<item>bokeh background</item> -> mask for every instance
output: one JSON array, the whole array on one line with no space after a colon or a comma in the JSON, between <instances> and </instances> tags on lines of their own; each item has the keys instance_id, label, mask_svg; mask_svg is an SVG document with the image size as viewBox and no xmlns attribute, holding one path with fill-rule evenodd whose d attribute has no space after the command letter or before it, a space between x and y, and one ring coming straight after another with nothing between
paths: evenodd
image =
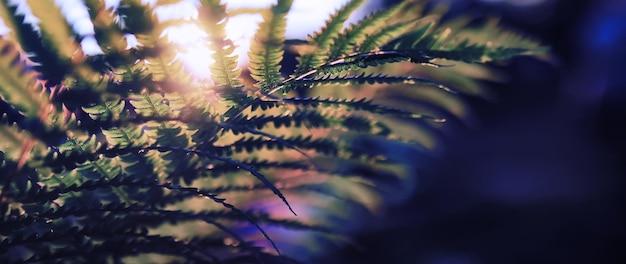
<instances>
[{"instance_id":1,"label":"bokeh background","mask_svg":"<svg viewBox=\"0 0 626 264\"><path fill-rule=\"evenodd\" d=\"M446 138L447 145L442 156L429 159L421 171L417 190L407 203L389 209L387 216L370 223L357 236L356 245L330 257L326 263L409 263L432 264L525 263L626 263L626 219L623 215L625 199L623 182L626 172L626 1L615 0L580 1L564 0L492 0L474 1L449 1L452 15L464 13L498 15L503 24L532 36L551 47L552 58L548 62L532 58L517 58L502 68L508 77L506 83L487 83L497 100L492 102L479 99L467 98L478 119L476 127L460 129ZM396 1L384 1L386 6Z\"/></svg>"}]
</instances>

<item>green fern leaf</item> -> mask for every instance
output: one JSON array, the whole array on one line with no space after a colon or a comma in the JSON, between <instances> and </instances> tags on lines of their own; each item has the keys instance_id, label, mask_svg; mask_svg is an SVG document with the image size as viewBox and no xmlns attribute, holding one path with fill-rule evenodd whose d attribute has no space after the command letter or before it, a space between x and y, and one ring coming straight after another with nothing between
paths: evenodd
<instances>
[{"instance_id":1,"label":"green fern leaf","mask_svg":"<svg viewBox=\"0 0 626 264\"><path fill-rule=\"evenodd\" d=\"M144 94L138 98L130 100L130 104L134 107L137 113L143 116L149 116L166 117L172 114L171 108L168 106L167 101L162 95L156 94Z\"/></svg>"},{"instance_id":2,"label":"green fern leaf","mask_svg":"<svg viewBox=\"0 0 626 264\"><path fill-rule=\"evenodd\" d=\"M250 137L246 137L236 141L231 144L217 147L221 151L227 151L230 156L234 152L239 153L243 151L252 152L256 150L265 149L271 150L273 149L282 150L286 147L290 148L307 149L312 149L323 154L334 154L338 152L337 147L333 141L322 139L317 139L313 140L310 135L307 137L298 136L294 137L282 138L280 140Z\"/></svg>"},{"instance_id":3,"label":"green fern leaf","mask_svg":"<svg viewBox=\"0 0 626 264\"><path fill-rule=\"evenodd\" d=\"M29 54L29 59L35 63L33 68L40 72L47 85L52 86L59 84L65 76L70 66L69 57L64 58L58 55L53 45L49 44L50 39L42 39L40 31L35 28L36 26L26 21L24 11L18 10L18 6L23 8L28 7L26 2L17 3L5 0L0 2L2 19L10 26L11 31L10 35L13 41L19 43L20 48Z\"/></svg>"},{"instance_id":4,"label":"green fern leaf","mask_svg":"<svg viewBox=\"0 0 626 264\"><path fill-rule=\"evenodd\" d=\"M363 2L363 0L352 0L347 3L334 14L331 17L326 23L324 27L312 37L310 38L309 42L315 46L315 51L311 54L305 54L298 58L300 64L296 70L295 75L299 75L309 71L314 68L322 64L324 60L328 58L328 53L339 34L343 28L345 22L349 17ZM288 87L286 87L284 92L288 92Z\"/></svg>"},{"instance_id":5,"label":"green fern leaf","mask_svg":"<svg viewBox=\"0 0 626 264\"><path fill-rule=\"evenodd\" d=\"M118 148L125 148L131 146L143 146L148 144L148 140L146 136L140 128L127 127L123 128L115 128L107 129L102 131L107 140L107 141L110 146L114 146Z\"/></svg>"},{"instance_id":6,"label":"green fern leaf","mask_svg":"<svg viewBox=\"0 0 626 264\"><path fill-rule=\"evenodd\" d=\"M387 49L385 46L391 40L395 39L411 30L416 24L419 24L420 20L414 21L403 22L389 26L371 34L358 46L359 53L364 53L377 50L398 50L397 47ZM412 36L414 40L420 40L433 26L432 22L422 26L418 29L408 34Z\"/></svg>"},{"instance_id":7,"label":"green fern leaf","mask_svg":"<svg viewBox=\"0 0 626 264\"><path fill-rule=\"evenodd\" d=\"M119 119L119 115L123 112L124 104L121 100L119 101L110 102L106 102L90 107L84 107L82 108L93 120L105 122L109 121L113 119Z\"/></svg>"},{"instance_id":8,"label":"green fern leaf","mask_svg":"<svg viewBox=\"0 0 626 264\"><path fill-rule=\"evenodd\" d=\"M382 46L381 50L392 50L402 52L409 56L413 62L427 63L435 59L442 59L467 62L468 63L484 63L489 61L509 59L513 57L542 51L543 50L534 43L526 41L519 41L518 45L514 44L510 46L502 46L490 41L483 43L472 43L462 29L440 28L429 33L430 25L427 26L398 38ZM506 34L497 30L494 25L488 24L483 27L483 31L496 31L496 34ZM520 37L514 36L509 38L521 40ZM454 30L461 31L455 34ZM500 37L494 36L495 40Z\"/></svg>"},{"instance_id":9,"label":"green fern leaf","mask_svg":"<svg viewBox=\"0 0 626 264\"><path fill-rule=\"evenodd\" d=\"M205 29L209 36L210 48L214 51L213 58L215 62L210 67L213 81L218 85L227 89L239 88L242 84L240 77L241 71L237 66L237 56L233 54L235 49L233 42L226 37L225 28L227 20L225 5L220 4L220 0L203 0L199 9L199 18L201 22L201 26Z\"/></svg>"},{"instance_id":10,"label":"green fern leaf","mask_svg":"<svg viewBox=\"0 0 626 264\"><path fill-rule=\"evenodd\" d=\"M448 92L453 92L451 89L435 81L423 78L419 78L410 76L392 76L380 74L368 74L362 73L358 75L340 76L328 76L313 78L303 78L296 81L292 82L292 86L298 87L302 86L311 88L322 85L345 84L359 85L362 84L391 84L398 83L411 84L426 85L436 87Z\"/></svg>"},{"instance_id":11,"label":"green fern leaf","mask_svg":"<svg viewBox=\"0 0 626 264\"><path fill-rule=\"evenodd\" d=\"M77 43L73 41L72 34L60 9L55 4L53 0L27 0L28 5L30 6L34 16L45 22L38 25L41 29L41 34L44 41L48 44L50 49L55 50L58 55L60 60L64 61L65 60L69 61L79 47Z\"/></svg>"},{"instance_id":12,"label":"green fern leaf","mask_svg":"<svg viewBox=\"0 0 626 264\"><path fill-rule=\"evenodd\" d=\"M26 61L22 59L20 52L16 49L14 45L5 39L0 38L0 95L4 101L9 102L26 116L30 118L37 117L42 107L46 106L47 99L45 97L45 93L42 92L43 88L40 83L36 81L35 74L26 70Z\"/></svg>"},{"instance_id":13,"label":"green fern leaf","mask_svg":"<svg viewBox=\"0 0 626 264\"><path fill-rule=\"evenodd\" d=\"M443 120L426 115L413 113L408 111L388 106L381 105L373 103L373 101L365 98L359 99L332 99L310 98L282 98L284 102L296 105L310 106L315 108L319 105L326 106L340 107L340 106L350 110L360 110L383 115L392 115L398 117L421 118L429 119L440 122Z\"/></svg>"},{"instance_id":14,"label":"green fern leaf","mask_svg":"<svg viewBox=\"0 0 626 264\"><path fill-rule=\"evenodd\" d=\"M250 63L249 67L252 78L259 82L256 84L261 90L261 92L266 92L270 90L281 82L282 78L280 74L280 64L284 53L283 48L285 40L284 34L285 34L286 21L285 17L289 10L293 1L291 0L281 0L271 8L271 12L266 12L263 17L264 21L260 24L252 43L249 51Z\"/></svg>"},{"instance_id":15,"label":"green fern leaf","mask_svg":"<svg viewBox=\"0 0 626 264\"><path fill-rule=\"evenodd\" d=\"M306 170L311 169L311 166L307 164L300 161L282 161L280 162L264 160L251 159L249 160L240 161L250 166L259 170L268 169L287 169ZM209 170L212 177L218 177L228 173L238 172L241 169L232 164L223 163L212 166ZM209 191L214 192L224 189L220 187L216 191L212 189ZM261 185L266 188L268 187L264 184ZM224 187L228 189L230 187Z\"/></svg>"},{"instance_id":16,"label":"green fern leaf","mask_svg":"<svg viewBox=\"0 0 626 264\"><path fill-rule=\"evenodd\" d=\"M342 32L331 48L328 60L334 60L351 53L355 51L356 47L360 46L365 41L372 38L371 34L380 30L382 30L385 21L391 18L400 11L407 5L407 2L401 2L401 3L387 9L369 15L355 24L353 24ZM393 29L386 28L387 34L392 36ZM368 51L372 49L365 48L366 49L360 51ZM394 30L400 32L403 30ZM375 43L379 41L372 41Z\"/></svg>"}]
</instances>

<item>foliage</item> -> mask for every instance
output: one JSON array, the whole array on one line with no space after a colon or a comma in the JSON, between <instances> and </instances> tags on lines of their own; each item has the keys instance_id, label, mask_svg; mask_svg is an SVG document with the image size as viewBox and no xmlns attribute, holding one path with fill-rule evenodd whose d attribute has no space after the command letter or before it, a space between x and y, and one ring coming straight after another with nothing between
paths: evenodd
<instances>
[{"instance_id":1,"label":"foliage","mask_svg":"<svg viewBox=\"0 0 626 264\"><path fill-rule=\"evenodd\" d=\"M465 112L457 109L460 93L483 95L475 78L487 68L474 64L502 60L539 51L537 44L486 24L482 27L468 27L469 20L438 21L444 11L435 7L422 14L425 5L409 0L389 9L376 12L345 28L344 23L363 1L350 1L327 21L325 26L303 42L284 39L286 20L292 1L280 0L265 12L250 49L249 73L238 68L234 43L226 37L227 9L219 0L200 0L198 20L179 19L159 22L153 12L156 8L179 3L175 0L147 4L139 0L124 0L120 6L107 6L103 0L84 0L93 32L79 30L64 19L64 9L51 0L33 0L26 3L4 0L0 2L0 16L11 32L0 41L0 263L19 263L46 261L119 262L130 258L218 263L310 261L288 253L295 247L306 247L313 252L326 241L345 241L351 230L350 219L369 217L390 201L401 199L414 185L414 164L419 155L435 151L440 123L452 117L463 119ZM183 48L170 44L162 34L169 26L195 22L208 33L207 46L213 51L212 82L193 79L175 56ZM298 67L285 75L282 63L286 50L298 53ZM309 235L314 241L282 235L285 231ZM28 21L24 11L27 6L40 21ZM95 39L99 49L87 52L86 45ZM249 85L248 73L255 83Z\"/></svg>"}]
</instances>

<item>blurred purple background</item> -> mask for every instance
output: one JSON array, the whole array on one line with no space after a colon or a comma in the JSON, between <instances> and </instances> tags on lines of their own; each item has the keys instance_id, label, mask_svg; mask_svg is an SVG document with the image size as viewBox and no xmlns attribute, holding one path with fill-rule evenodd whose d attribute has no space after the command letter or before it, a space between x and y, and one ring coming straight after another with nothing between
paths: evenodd
<instances>
[{"instance_id":1,"label":"blurred purple background","mask_svg":"<svg viewBox=\"0 0 626 264\"><path fill-rule=\"evenodd\" d=\"M548 63L531 58L518 58L503 68L511 78L506 84L489 83L498 98L497 103L468 98L482 124L478 129L467 129L447 138L448 148L444 157L432 159L431 165L421 171L418 190L407 204L391 209L388 216L370 224L357 238L357 247L348 248L324 261L328 263L409 263L432 264L525 263L621 263L626 250L626 219L622 213L625 200L623 179L626 174L626 39L626 1L612 0L584 1L559 0L535 1L452 1L452 15L467 12L500 15L504 24L536 37L551 48L555 63Z\"/></svg>"}]
</instances>

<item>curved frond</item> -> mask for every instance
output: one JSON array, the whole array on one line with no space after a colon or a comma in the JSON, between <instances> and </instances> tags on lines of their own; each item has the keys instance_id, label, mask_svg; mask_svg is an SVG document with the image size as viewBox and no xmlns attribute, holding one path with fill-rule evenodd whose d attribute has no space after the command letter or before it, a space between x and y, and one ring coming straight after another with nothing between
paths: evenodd
<instances>
[{"instance_id":1,"label":"curved frond","mask_svg":"<svg viewBox=\"0 0 626 264\"><path fill-rule=\"evenodd\" d=\"M319 31L304 40L285 40L285 28L293 0L280 0L267 9L227 9L223 0L149 0L0 0L0 17L9 30L7 38L0 38L0 263L46 262L149 263L155 262L242 263L277 263L306 262L337 245L348 245L350 236L385 207L406 200L414 190L421 157L436 155L449 128L445 119L464 122L472 116L462 96L488 97L479 81L494 79L489 62L542 51L536 41L497 27L496 20L477 21L467 17L440 21L445 11L410 0L374 13L345 28L346 21L365 0L350 0L333 14ZM171 32L182 26L199 26L198 37L211 52L210 81L192 77L178 55L194 51L171 39ZM234 42L227 37L226 26L234 15L252 12L263 16L250 49L250 76L242 76ZM295 47L298 64L288 78L280 74L290 59L283 49ZM198 14L162 16L162 11L197 7Z\"/></svg>"}]
</instances>

